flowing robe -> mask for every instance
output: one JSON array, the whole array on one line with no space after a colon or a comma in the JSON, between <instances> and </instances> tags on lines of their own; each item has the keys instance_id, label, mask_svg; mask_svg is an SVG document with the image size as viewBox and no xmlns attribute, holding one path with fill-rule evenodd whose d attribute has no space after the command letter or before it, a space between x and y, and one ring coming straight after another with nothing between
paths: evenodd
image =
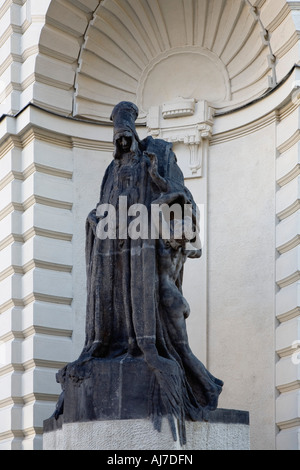
<instances>
[{"instance_id":1,"label":"flowing robe","mask_svg":"<svg viewBox=\"0 0 300 470\"><path fill-rule=\"evenodd\" d=\"M160 282L160 270L158 254L160 240L150 239L122 239L118 237L119 207L119 196L127 197L127 208L134 204L143 204L147 209L150 217L152 204L166 201L172 204L180 201L180 205L189 204L196 207L191 195L184 185L183 175L177 164L171 145L157 139L148 138L142 143L146 149L156 154L158 161L158 172L168 182L168 191L163 194L152 180L148 171L148 166L142 151L128 163L124 164L117 160L112 161L106 171L102 184L99 204L111 204L116 208L117 234L116 239L99 239L96 234L97 225L99 221L95 208L88 216L86 226L87 301L86 328L86 341L84 350L88 351L94 341L100 342L103 346L101 355L110 357L125 354L132 344L140 343L144 337L154 336L157 341L157 330L161 323L159 286ZM175 280L180 293L182 273L180 269L180 276ZM192 255L199 256L199 252L193 251ZM182 261L185 261L186 255L182 253ZM149 217L149 231L151 222Z\"/></svg>"},{"instance_id":2,"label":"flowing robe","mask_svg":"<svg viewBox=\"0 0 300 470\"><path fill-rule=\"evenodd\" d=\"M178 245L175 250L167 240L147 238L143 239L121 238L118 232L120 228L118 224L120 212L119 196L127 196L128 207L135 203L143 204L148 210L150 227L151 204L165 203L171 205L175 203L191 205L194 217L196 213L196 205L190 193L184 185L184 178L176 162L176 157L172 150L172 144L149 137L140 143L139 149L129 162L124 162L114 159L107 169L102 183L99 204L111 204L116 208L117 234L116 238L99 239L96 233L99 220L94 209L87 218L86 227L87 299L86 324L86 338L81 358L91 355L102 358L115 358L130 354L134 356L143 356L153 374L154 379L151 399L154 405L153 415L167 414L177 416L182 424L185 419L199 419L202 407L216 408L218 396L221 390L222 382L212 376L190 350L186 331L185 320L189 313L189 307L182 293L182 282L183 266L187 257L198 257L202 254L200 249L188 251L184 245ZM167 183L166 190L162 191L150 175L149 166L144 151L154 153L158 161L158 173ZM126 221L127 227L131 220L129 216Z\"/></svg>"}]
</instances>

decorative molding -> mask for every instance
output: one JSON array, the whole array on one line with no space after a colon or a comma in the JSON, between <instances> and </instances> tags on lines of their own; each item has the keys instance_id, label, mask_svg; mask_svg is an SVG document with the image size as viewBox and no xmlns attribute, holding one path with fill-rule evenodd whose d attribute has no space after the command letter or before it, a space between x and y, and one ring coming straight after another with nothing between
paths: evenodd
<instances>
[{"instance_id":1,"label":"decorative molding","mask_svg":"<svg viewBox=\"0 0 300 470\"><path fill-rule=\"evenodd\" d=\"M16 371L17 372L23 372L24 368L23 370L22 366L10 363L11 364L9 364L5 366L0 368L0 377ZM1 433L0 435L0 440L1 438Z\"/></svg>"},{"instance_id":2,"label":"decorative molding","mask_svg":"<svg viewBox=\"0 0 300 470\"><path fill-rule=\"evenodd\" d=\"M269 33L273 33L282 23L288 16L290 13L290 8L287 2L279 12L277 16L268 24L267 23L266 28L269 32Z\"/></svg>"},{"instance_id":3,"label":"decorative molding","mask_svg":"<svg viewBox=\"0 0 300 470\"><path fill-rule=\"evenodd\" d=\"M291 1L287 0L287 3L291 10L294 10L299 11L300 9L300 1Z\"/></svg>"},{"instance_id":4,"label":"decorative molding","mask_svg":"<svg viewBox=\"0 0 300 470\"><path fill-rule=\"evenodd\" d=\"M0 8L0 17L2 17L10 7L12 3L12 0L5 0L1 7Z\"/></svg>"},{"instance_id":5,"label":"decorative molding","mask_svg":"<svg viewBox=\"0 0 300 470\"><path fill-rule=\"evenodd\" d=\"M279 392L282 393L290 392L291 391L300 389L300 380L297 380L290 383L278 385L276 387Z\"/></svg>"},{"instance_id":6,"label":"decorative molding","mask_svg":"<svg viewBox=\"0 0 300 470\"><path fill-rule=\"evenodd\" d=\"M11 396L11 397L1 400L0 401L0 408L6 408L7 406L22 405L24 404L22 397L17 397Z\"/></svg>"},{"instance_id":7,"label":"decorative molding","mask_svg":"<svg viewBox=\"0 0 300 470\"><path fill-rule=\"evenodd\" d=\"M15 242L23 243L24 241L23 237L21 235L17 234L10 234L10 235L6 237L2 240L0 242L0 251L7 247Z\"/></svg>"},{"instance_id":8,"label":"decorative molding","mask_svg":"<svg viewBox=\"0 0 300 470\"><path fill-rule=\"evenodd\" d=\"M31 326L22 331L11 331L1 336L0 337L0 342L6 342L11 341L15 339L20 339L22 340L30 337L36 334L40 334L53 336L60 337L71 338L74 330L69 330L57 328L35 325L31 325Z\"/></svg>"},{"instance_id":9,"label":"decorative molding","mask_svg":"<svg viewBox=\"0 0 300 470\"><path fill-rule=\"evenodd\" d=\"M70 338L72 337L73 331L71 330L67 330L56 328L37 326L39 325L32 325L26 329L22 332L23 338L27 338L28 337L33 336L36 334L42 334L46 335L63 337Z\"/></svg>"},{"instance_id":10,"label":"decorative molding","mask_svg":"<svg viewBox=\"0 0 300 470\"><path fill-rule=\"evenodd\" d=\"M24 307L35 301L38 301L63 305L71 305L74 298L63 297L37 293L31 293L23 299L19 299L13 298L6 302L0 305L0 315L6 311L15 307Z\"/></svg>"},{"instance_id":11,"label":"decorative molding","mask_svg":"<svg viewBox=\"0 0 300 470\"><path fill-rule=\"evenodd\" d=\"M18 267L19 271L15 271L24 274L28 272L33 269L37 268L62 272L71 273L74 266L56 263L55 263L32 259L32 260L27 263L23 266L22 267ZM1 279L1 272L0 274L0 281Z\"/></svg>"},{"instance_id":12,"label":"decorative molding","mask_svg":"<svg viewBox=\"0 0 300 470\"><path fill-rule=\"evenodd\" d=\"M276 423L280 430L288 429L300 426L300 418L296 418L289 420L277 423Z\"/></svg>"},{"instance_id":13,"label":"decorative molding","mask_svg":"<svg viewBox=\"0 0 300 470\"><path fill-rule=\"evenodd\" d=\"M24 302L20 299L13 298L8 301L0 305L0 314L4 313L6 311L15 307L24 307Z\"/></svg>"},{"instance_id":14,"label":"decorative molding","mask_svg":"<svg viewBox=\"0 0 300 470\"><path fill-rule=\"evenodd\" d=\"M291 216L300 209L300 201L295 194L294 203L290 203L289 199L282 201L282 194L278 192L286 191L282 187L293 181L297 184L296 180L300 173L300 164L295 164L291 169L289 157L283 154L293 147L296 154L300 136L300 132L298 128L291 136L287 127L281 136L290 135L289 137L277 147L277 155L280 156L280 164L277 158L277 173L282 175L284 170L284 175L277 179L277 193L281 194L280 202L290 204L278 213L278 204L276 212L279 222ZM285 260L282 255L299 246L300 238L297 223L291 229L285 232L285 239L280 238L282 244L276 248L279 255L280 255L276 262L277 266L280 267L280 271L284 268L284 273L294 272L277 282L278 288L284 288L297 282L300 280L300 269L299 264L294 259L292 263L289 255ZM292 328L291 321L295 318L299 318L300 310L297 297L291 304L291 299L287 299L287 290L286 297L281 298L279 304L281 313L276 315L277 320L281 323L286 323L288 328ZM290 123L287 119L291 113L299 114L299 81L296 79L293 83L289 94L289 98L284 105L279 111L279 121ZM277 52L277 57L280 58L295 44L299 41L299 32L293 34L290 38ZM300 389L300 381L296 380L290 383L277 385L277 389L282 395L292 391ZM298 350L292 344L276 351L279 357L289 361L294 352ZM278 417L276 424L280 430L289 429L300 425L300 418L278 422ZM285 397L286 404L290 407L296 408L289 397ZM280 233L282 235L287 226L282 225ZM287 165L285 169L282 166L286 158ZM278 375L277 381L283 381L279 373ZM280 298L278 293L275 299ZM282 243L288 236L288 240ZM290 308L295 304L295 308ZM291 341L286 341L287 345Z\"/></svg>"},{"instance_id":15,"label":"decorative molding","mask_svg":"<svg viewBox=\"0 0 300 470\"><path fill-rule=\"evenodd\" d=\"M72 210L73 205L72 203L45 197L34 195L32 195L24 201L22 205L22 210L25 211L33 205L35 204L39 204L47 206L59 208L59 209Z\"/></svg>"},{"instance_id":16,"label":"decorative molding","mask_svg":"<svg viewBox=\"0 0 300 470\"><path fill-rule=\"evenodd\" d=\"M15 148L20 149L20 150L23 148L22 143L19 137L15 135L8 135L10 136L5 136L5 137L0 144L0 159L2 158L8 153Z\"/></svg>"},{"instance_id":17,"label":"decorative molding","mask_svg":"<svg viewBox=\"0 0 300 470\"><path fill-rule=\"evenodd\" d=\"M296 74L292 73L292 78L296 79L290 82L290 86L287 90L287 96L284 105L277 105L277 108L280 107L278 110L278 117L279 121L281 121L298 110L300 105L300 80L298 80L298 76L297 71ZM298 66L295 70L296 72L298 68Z\"/></svg>"},{"instance_id":18,"label":"decorative molding","mask_svg":"<svg viewBox=\"0 0 300 470\"><path fill-rule=\"evenodd\" d=\"M298 234L296 234L292 239L281 245L282 246L277 247L277 251L281 254L285 253L291 250L296 247L300 244L300 235Z\"/></svg>"},{"instance_id":19,"label":"decorative molding","mask_svg":"<svg viewBox=\"0 0 300 470\"><path fill-rule=\"evenodd\" d=\"M33 404L37 401L53 401L60 396L56 394L38 393L34 392L23 396L23 403L26 404ZM37 429L41 429L43 428L39 428Z\"/></svg>"},{"instance_id":20,"label":"decorative molding","mask_svg":"<svg viewBox=\"0 0 300 470\"><path fill-rule=\"evenodd\" d=\"M33 292L27 296L22 300L22 305L25 306L35 301L39 301L43 302L59 304L64 305L71 305L73 300L73 298L63 297L59 296L55 296L46 294L42 294Z\"/></svg>"},{"instance_id":21,"label":"decorative molding","mask_svg":"<svg viewBox=\"0 0 300 470\"><path fill-rule=\"evenodd\" d=\"M146 82L154 69L168 59L177 57L179 59L182 55L191 54L199 56L199 60L203 57L211 62L222 78L225 93L222 101L227 102L231 100L230 77L227 68L216 54L209 50L201 46L197 46L184 46L171 48L163 52L151 60L144 69L141 75L138 79L138 84L136 93L137 97L137 103L143 115L147 115L149 110L144 108L144 99ZM179 100L187 101L180 97ZM195 98L199 100L199 96ZM216 102L216 106L220 105ZM175 100L171 101L175 103Z\"/></svg>"},{"instance_id":22,"label":"decorative molding","mask_svg":"<svg viewBox=\"0 0 300 470\"><path fill-rule=\"evenodd\" d=\"M113 152L114 146L112 142L96 141L94 140L81 138L72 136L71 139L73 148L78 148L92 150L100 151Z\"/></svg>"},{"instance_id":23,"label":"decorative molding","mask_svg":"<svg viewBox=\"0 0 300 470\"><path fill-rule=\"evenodd\" d=\"M8 431L1 433L0 434L0 442L2 441L11 440L15 438L24 438L24 435L22 431L18 430L10 430L12 431ZM14 405L17 406L19 405Z\"/></svg>"},{"instance_id":24,"label":"decorative molding","mask_svg":"<svg viewBox=\"0 0 300 470\"><path fill-rule=\"evenodd\" d=\"M6 217L6 216L15 211L24 212L24 210L23 205L19 203L11 202L0 211L0 221Z\"/></svg>"},{"instance_id":25,"label":"decorative molding","mask_svg":"<svg viewBox=\"0 0 300 470\"><path fill-rule=\"evenodd\" d=\"M30 437L34 437L37 435L43 435L43 427L33 426L35 427L31 427L24 429L23 430L24 435L25 439L29 439Z\"/></svg>"},{"instance_id":26,"label":"decorative molding","mask_svg":"<svg viewBox=\"0 0 300 470\"><path fill-rule=\"evenodd\" d=\"M299 31L295 31L289 38L276 52L276 58L279 60L283 58L292 48L294 46L298 43L300 37L300 33Z\"/></svg>"},{"instance_id":27,"label":"decorative molding","mask_svg":"<svg viewBox=\"0 0 300 470\"><path fill-rule=\"evenodd\" d=\"M278 218L280 221L283 220L296 212L300 209L300 200L297 199L296 201L285 209L276 214Z\"/></svg>"},{"instance_id":28,"label":"decorative molding","mask_svg":"<svg viewBox=\"0 0 300 470\"><path fill-rule=\"evenodd\" d=\"M24 271L22 267L20 266L11 266L1 272L0 273L0 282L2 281L8 277L12 276L14 274L24 274Z\"/></svg>"},{"instance_id":29,"label":"decorative molding","mask_svg":"<svg viewBox=\"0 0 300 470\"><path fill-rule=\"evenodd\" d=\"M73 175L72 171L63 170L58 168L45 165L37 163L32 163L31 165L24 170L22 174L24 180L30 176L35 172L43 173L49 175L54 176L60 178L68 179L72 179Z\"/></svg>"},{"instance_id":30,"label":"decorative molding","mask_svg":"<svg viewBox=\"0 0 300 470\"><path fill-rule=\"evenodd\" d=\"M11 341L15 339L24 339L22 332L18 331L12 331L12 330L0 336L0 340L2 343L5 342Z\"/></svg>"},{"instance_id":31,"label":"decorative molding","mask_svg":"<svg viewBox=\"0 0 300 470\"><path fill-rule=\"evenodd\" d=\"M0 159L10 151L15 148L23 149L32 143L36 140L54 145L61 148L71 149L78 148L91 150L113 152L113 143L100 140L94 140L87 138L70 135L44 129L33 124L31 124L30 129L26 128L24 132L19 135L11 135L5 138L2 143L0 141ZM35 171L54 175L59 177L71 179L72 177L72 172L67 171L33 162L30 166L23 171L23 178L25 179Z\"/></svg>"},{"instance_id":32,"label":"decorative molding","mask_svg":"<svg viewBox=\"0 0 300 470\"><path fill-rule=\"evenodd\" d=\"M282 288L286 287L291 284L300 280L300 271L297 271L283 279L279 280L276 282L279 287Z\"/></svg>"},{"instance_id":33,"label":"decorative molding","mask_svg":"<svg viewBox=\"0 0 300 470\"><path fill-rule=\"evenodd\" d=\"M54 58L61 61L65 64L73 65L77 65L77 61L78 57L76 56L77 57L70 56L62 50L63 51L57 51L50 48L52 47L48 47L40 43L39 48L40 53L46 56ZM55 30L56 28L59 34L61 34L61 30L57 28L51 26L51 29Z\"/></svg>"},{"instance_id":34,"label":"decorative molding","mask_svg":"<svg viewBox=\"0 0 300 470\"><path fill-rule=\"evenodd\" d=\"M74 28L66 24L63 17L61 17L60 21L51 17L49 14L47 17L47 24L62 31L67 34L72 36L79 40L83 39L82 38L82 33L83 32L78 29L74 29L76 28L76 23L73 24Z\"/></svg>"},{"instance_id":35,"label":"decorative molding","mask_svg":"<svg viewBox=\"0 0 300 470\"><path fill-rule=\"evenodd\" d=\"M32 125L30 129L25 131L19 138L23 149L24 148L36 139L48 143L53 144L60 147L72 149L72 142L71 137L63 134L59 134L58 132L52 132L45 129L40 128L36 126Z\"/></svg>"},{"instance_id":36,"label":"decorative molding","mask_svg":"<svg viewBox=\"0 0 300 470\"><path fill-rule=\"evenodd\" d=\"M300 175L300 164L299 162L296 166L282 177L277 180L277 184L281 187L282 187L287 184Z\"/></svg>"},{"instance_id":37,"label":"decorative molding","mask_svg":"<svg viewBox=\"0 0 300 470\"><path fill-rule=\"evenodd\" d=\"M181 97L172 102L162 104L162 106L152 107L149 111L147 122L148 131L153 137L163 139L169 142L177 143L182 142L188 147L190 156L189 165L191 176L202 176L203 161L207 158L210 140L212 133L214 110L210 107L206 101L197 102L195 99L185 99Z\"/></svg>"},{"instance_id":38,"label":"decorative molding","mask_svg":"<svg viewBox=\"0 0 300 470\"><path fill-rule=\"evenodd\" d=\"M5 177L0 180L0 191L5 188L5 187L15 179L21 180L22 182L23 178L23 174L20 172L10 171Z\"/></svg>"},{"instance_id":39,"label":"decorative molding","mask_svg":"<svg viewBox=\"0 0 300 470\"><path fill-rule=\"evenodd\" d=\"M277 149L278 153L281 154L285 152L290 149L293 145L297 144L300 140L300 129L297 129L292 136L282 143Z\"/></svg>"},{"instance_id":40,"label":"decorative molding","mask_svg":"<svg viewBox=\"0 0 300 470\"><path fill-rule=\"evenodd\" d=\"M243 137L256 132L278 121L278 115L276 111L272 111L264 116L240 127L234 128L229 130L225 132L217 133L213 133L210 144L211 146L215 145L219 145L223 143ZM217 112L215 114L215 119L219 118Z\"/></svg>"},{"instance_id":41,"label":"decorative molding","mask_svg":"<svg viewBox=\"0 0 300 470\"><path fill-rule=\"evenodd\" d=\"M193 116L195 112L195 99L186 99L179 97L178 99L170 103L166 103L162 105L162 115L164 119L168 119L172 118L189 116Z\"/></svg>"},{"instance_id":42,"label":"decorative molding","mask_svg":"<svg viewBox=\"0 0 300 470\"><path fill-rule=\"evenodd\" d=\"M33 78L35 82L36 81L45 85L67 91L73 90L73 84L72 82L62 81L55 78L52 78L48 76L46 76L41 73L36 73ZM28 86L27 83L22 82L21 86L25 89ZM50 68L51 64L49 64Z\"/></svg>"},{"instance_id":43,"label":"decorative molding","mask_svg":"<svg viewBox=\"0 0 300 470\"><path fill-rule=\"evenodd\" d=\"M279 322L282 323L286 322L300 316L300 307L296 307L296 308L282 314L280 314L276 316Z\"/></svg>"},{"instance_id":44,"label":"decorative molding","mask_svg":"<svg viewBox=\"0 0 300 470\"><path fill-rule=\"evenodd\" d=\"M284 348L276 351L276 352L280 358L288 357L293 355L297 350L300 352L300 347L296 348L292 346L291 346Z\"/></svg>"},{"instance_id":45,"label":"decorative molding","mask_svg":"<svg viewBox=\"0 0 300 470\"><path fill-rule=\"evenodd\" d=\"M269 68L272 75L268 77L269 81L269 84L271 88L275 87L277 83L276 74L276 58L273 53L269 31L265 27L261 19L261 13L260 11L262 3L260 2L254 6L253 6L249 0L244 1L249 5L251 13L256 21L260 26L261 30L260 35L261 33L262 44L267 47L269 52L267 56L268 64L269 62Z\"/></svg>"},{"instance_id":46,"label":"decorative molding","mask_svg":"<svg viewBox=\"0 0 300 470\"><path fill-rule=\"evenodd\" d=\"M23 235L19 234L11 234L6 237L0 241L0 251L11 245L16 242L19 243L24 243L34 236L40 236L44 237L58 240L71 242L74 234L61 232L38 228L33 226L25 232Z\"/></svg>"},{"instance_id":47,"label":"decorative molding","mask_svg":"<svg viewBox=\"0 0 300 470\"><path fill-rule=\"evenodd\" d=\"M33 226L23 234L22 238L24 242L35 236L40 236L48 238L57 239L63 241L72 241L73 235L72 233L59 232L45 229L42 229L38 227Z\"/></svg>"},{"instance_id":48,"label":"decorative molding","mask_svg":"<svg viewBox=\"0 0 300 470\"><path fill-rule=\"evenodd\" d=\"M61 361L57 361L38 359L32 359L27 361L22 364L23 368L24 371L33 369L37 367L48 368L55 369L57 370L63 368L66 364L66 362ZM57 395L53 394L53 397L58 397Z\"/></svg>"},{"instance_id":49,"label":"decorative molding","mask_svg":"<svg viewBox=\"0 0 300 470\"><path fill-rule=\"evenodd\" d=\"M0 191L3 189L14 180L24 181L34 173L37 172L53 176L60 178L68 179L72 179L73 172L52 167L36 163L33 163L27 167L23 172L11 171L3 178L0 181Z\"/></svg>"}]
</instances>

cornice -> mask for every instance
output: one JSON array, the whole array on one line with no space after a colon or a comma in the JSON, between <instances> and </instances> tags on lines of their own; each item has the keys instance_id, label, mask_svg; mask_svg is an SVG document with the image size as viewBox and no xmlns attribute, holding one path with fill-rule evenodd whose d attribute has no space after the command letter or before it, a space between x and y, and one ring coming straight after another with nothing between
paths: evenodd
<instances>
[{"instance_id":1,"label":"cornice","mask_svg":"<svg viewBox=\"0 0 300 470\"><path fill-rule=\"evenodd\" d=\"M278 120L278 114L276 110L275 110L256 120L239 127L220 133L214 133L214 129L213 132L212 137L210 145L218 145L222 143L240 138L253 133L268 126L277 122ZM218 116L215 117L218 119Z\"/></svg>"},{"instance_id":2,"label":"cornice","mask_svg":"<svg viewBox=\"0 0 300 470\"><path fill-rule=\"evenodd\" d=\"M2 116L2 122L7 119L10 123L0 139L0 156L14 146L23 148L35 139L51 143L68 148L78 148L111 152L113 148L112 141L112 124L104 121L100 122L86 119L80 119L54 112L40 107L35 104L30 103L15 116ZM300 70L299 66L294 66L284 80L273 90L264 96L240 108L224 113L216 112L212 136L211 145L215 145L235 139L252 133L287 117L299 105L298 100L293 100L297 86ZM279 147L279 152L283 152L289 145L293 145L294 139L298 139L298 130L290 142L286 142ZM16 121L25 122L17 126L11 121ZM145 129L144 125L137 124L138 129ZM19 131L8 132L18 127Z\"/></svg>"}]
</instances>

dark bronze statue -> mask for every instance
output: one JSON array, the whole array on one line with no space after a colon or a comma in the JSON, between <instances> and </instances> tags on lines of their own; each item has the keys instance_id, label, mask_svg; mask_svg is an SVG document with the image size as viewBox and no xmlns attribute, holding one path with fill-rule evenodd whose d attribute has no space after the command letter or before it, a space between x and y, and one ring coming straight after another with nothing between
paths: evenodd
<instances>
[{"instance_id":1,"label":"dark bronze statue","mask_svg":"<svg viewBox=\"0 0 300 470\"><path fill-rule=\"evenodd\" d=\"M189 314L189 306L182 293L183 267L187 257L201 257L197 207L189 190L185 187L183 175L176 162L176 158L170 143L150 137L140 141L134 125L139 111L132 102L121 102L114 109L111 116L114 126L114 157L104 176L98 206L88 215L86 227L87 300L85 344L78 360L68 365L56 375L64 391L56 410L55 417L63 412L67 420L144 418L146 414L152 418L156 429L160 429L162 416L167 416L175 438L176 434L174 418L178 420L180 441L185 442L184 420L203 420L203 410L215 410L224 382L212 376L201 362L195 357L190 348L186 328L186 319ZM153 217L156 208L177 207L177 215L169 211L169 219L161 210L159 219ZM134 215L139 214L139 225ZM67 404L67 395L72 403ZM114 209L110 215L110 207Z\"/></svg>"}]
</instances>

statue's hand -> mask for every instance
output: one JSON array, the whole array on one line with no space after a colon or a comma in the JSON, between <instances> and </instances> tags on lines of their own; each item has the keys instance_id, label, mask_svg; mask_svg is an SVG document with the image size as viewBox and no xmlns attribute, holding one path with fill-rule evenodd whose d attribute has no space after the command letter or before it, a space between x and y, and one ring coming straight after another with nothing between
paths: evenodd
<instances>
[{"instance_id":1,"label":"statue's hand","mask_svg":"<svg viewBox=\"0 0 300 470\"><path fill-rule=\"evenodd\" d=\"M149 171L153 173L157 173L158 167L158 160L156 154L153 154L155 153L145 151L144 154L146 157L150 162Z\"/></svg>"},{"instance_id":2,"label":"statue's hand","mask_svg":"<svg viewBox=\"0 0 300 470\"><path fill-rule=\"evenodd\" d=\"M144 155L148 164L148 170L151 177L153 181L158 187L162 192L166 192L168 189L168 185L166 180L160 174L159 176L158 167L158 160L156 154L155 154L151 152L144 151L143 155Z\"/></svg>"}]
</instances>

